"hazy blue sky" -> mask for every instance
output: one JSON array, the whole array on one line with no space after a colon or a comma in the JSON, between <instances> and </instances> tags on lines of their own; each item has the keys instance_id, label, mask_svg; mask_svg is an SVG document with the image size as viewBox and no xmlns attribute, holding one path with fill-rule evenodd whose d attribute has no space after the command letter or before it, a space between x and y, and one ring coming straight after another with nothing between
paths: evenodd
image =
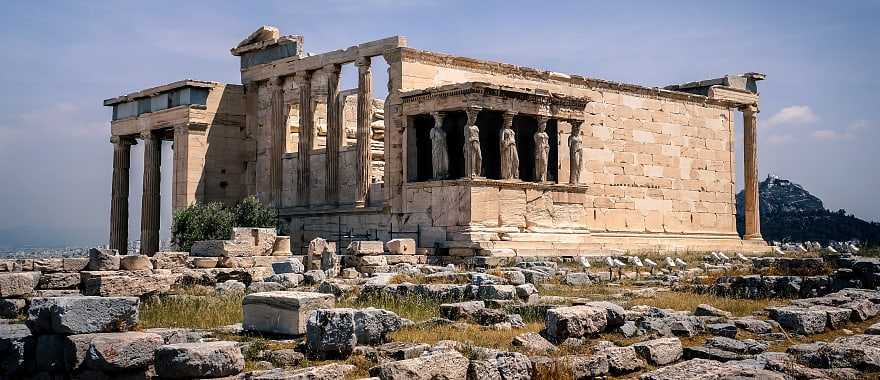
<instances>
[{"instance_id":1,"label":"hazy blue sky","mask_svg":"<svg viewBox=\"0 0 880 380\"><path fill-rule=\"evenodd\" d=\"M864 219L880 220L878 146L880 135L878 62L880 58L880 2L749 1L723 2L453 1L339 0L306 2L91 1L63 2L25 1L4 3L0 20L0 86L0 247L31 242L38 245L87 245L107 242L112 148L108 140L110 111L101 105L102 99L185 78L238 82L238 61L228 50L260 25L277 25L284 34L304 34L306 51L318 53L396 34L407 36L412 47L650 86L660 86L750 71L766 72L767 80L760 83L761 103L759 138L759 175L774 173L806 186L832 209L844 208ZM131 238L138 237L142 150L134 148L131 184ZM168 216L170 180L164 180L165 220ZM169 175L167 146L165 176Z\"/></svg>"}]
</instances>

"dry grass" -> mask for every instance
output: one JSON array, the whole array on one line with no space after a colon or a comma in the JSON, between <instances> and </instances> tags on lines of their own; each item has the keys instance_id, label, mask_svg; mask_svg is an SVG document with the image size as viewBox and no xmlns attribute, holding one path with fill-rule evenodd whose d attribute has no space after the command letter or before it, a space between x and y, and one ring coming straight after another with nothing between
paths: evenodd
<instances>
[{"instance_id":1,"label":"dry grass","mask_svg":"<svg viewBox=\"0 0 880 380\"><path fill-rule=\"evenodd\" d=\"M402 342L413 342L433 344L443 340L454 340L467 345L501 349L509 351L514 350L511 344L513 338L518 335L529 332L539 332L544 326L543 322L532 322L526 324L524 328L503 330L495 330L471 324L455 324L442 326L420 327L406 327L390 335L391 340Z\"/></svg>"},{"instance_id":2,"label":"dry grass","mask_svg":"<svg viewBox=\"0 0 880 380\"><path fill-rule=\"evenodd\" d=\"M423 274L412 275L408 274L397 274L389 279L389 284L400 284L404 283L419 284L461 284L468 283L468 281L450 281L442 277L428 277Z\"/></svg>"},{"instance_id":3,"label":"dry grass","mask_svg":"<svg viewBox=\"0 0 880 380\"><path fill-rule=\"evenodd\" d=\"M582 286L574 286L561 284L557 280L539 285L539 291L541 296L550 296L571 297L597 299L598 298L605 298L612 295L624 292L625 289L623 287L606 284L598 284Z\"/></svg>"},{"instance_id":4,"label":"dry grass","mask_svg":"<svg viewBox=\"0 0 880 380\"><path fill-rule=\"evenodd\" d=\"M735 316L747 316L773 305L783 305L787 301L778 299L739 299L720 297L708 294L700 294L685 292L670 291L668 292L658 292L654 298L639 298L633 299L628 302L629 306L642 304L665 309L671 309L683 311L694 311L699 304L708 304L720 309L730 312Z\"/></svg>"},{"instance_id":5,"label":"dry grass","mask_svg":"<svg viewBox=\"0 0 880 380\"><path fill-rule=\"evenodd\" d=\"M242 301L244 294L235 294L219 296L210 291L203 290L196 288L190 288L173 295L167 295L149 299L140 306L139 321L139 327L144 328L169 327L182 328L197 328L208 329L242 322L243 317L242 310Z\"/></svg>"},{"instance_id":6,"label":"dry grass","mask_svg":"<svg viewBox=\"0 0 880 380\"><path fill-rule=\"evenodd\" d=\"M415 296L410 296L396 297L385 295L363 298L357 298L351 297L340 300L336 303L336 307L364 308L371 307L383 309L391 311L402 317L415 321L424 321L439 316L439 307L442 302L432 299Z\"/></svg>"}]
</instances>

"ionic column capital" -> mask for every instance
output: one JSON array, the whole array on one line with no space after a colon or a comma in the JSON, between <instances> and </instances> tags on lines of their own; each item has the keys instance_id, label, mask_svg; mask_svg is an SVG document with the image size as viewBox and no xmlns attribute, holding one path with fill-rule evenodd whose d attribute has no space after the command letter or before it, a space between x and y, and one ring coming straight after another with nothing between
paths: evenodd
<instances>
[{"instance_id":1,"label":"ionic column capital","mask_svg":"<svg viewBox=\"0 0 880 380\"><path fill-rule=\"evenodd\" d=\"M301 87L304 85L310 85L312 77L313 72L308 70L304 71L299 71L294 74L294 80L297 85Z\"/></svg>"},{"instance_id":2,"label":"ionic column capital","mask_svg":"<svg viewBox=\"0 0 880 380\"><path fill-rule=\"evenodd\" d=\"M146 141L147 140L154 140L158 138L159 137L155 134L154 134L152 130L145 130L140 132L140 138Z\"/></svg>"},{"instance_id":3,"label":"ionic column capital","mask_svg":"<svg viewBox=\"0 0 880 380\"><path fill-rule=\"evenodd\" d=\"M326 73L338 75L341 71L341 64L332 63L324 66L323 69Z\"/></svg>"},{"instance_id":4,"label":"ionic column capital","mask_svg":"<svg viewBox=\"0 0 880 380\"><path fill-rule=\"evenodd\" d=\"M757 105L755 104L750 104L739 107L739 110L745 114L747 113L750 114L754 114L759 113L759 109Z\"/></svg>"},{"instance_id":5,"label":"ionic column capital","mask_svg":"<svg viewBox=\"0 0 880 380\"><path fill-rule=\"evenodd\" d=\"M268 81L270 85L280 88L283 88L285 77L283 76L277 76L270 78Z\"/></svg>"}]
</instances>

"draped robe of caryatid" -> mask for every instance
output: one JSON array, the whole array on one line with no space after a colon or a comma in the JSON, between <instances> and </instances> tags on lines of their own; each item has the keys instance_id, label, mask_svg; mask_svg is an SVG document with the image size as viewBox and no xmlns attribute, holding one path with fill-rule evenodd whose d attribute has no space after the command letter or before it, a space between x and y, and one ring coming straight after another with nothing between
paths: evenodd
<instances>
[{"instance_id":1,"label":"draped robe of caryatid","mask_svg":"<svg viewBox=\"0 0 880 380\"><path fill-rule=\"evenodd\" d=\"M474 125L467 126L466 147L465 155L467 159L469 174L472 177L480 177L482 174L482 156L480 144L480 139L479 135L480 131L478 126Z\"/></svg>"},{"instance_id":2,"label":"draped robe of caryatid","mask_svg":"<svg viewBox=\"0 0 880 380\"><path fill-rule=\"evenodd\" d=\"M549 153L550 149L549 142L549 135L542 129L534 135L535 149L535 181L539 182L543 182L547 181L547 172Z\"/></svg>"},{"instance_id":3,"label":"draped robe of caryatid","mask_svg":"<svg viewBox=\"0 0 880 380\"><path fill-rule=\"evenodd\" d=\"M501 132L501 136L500 140L501 144L501 179L518 179L519 161L515 136L515 132L510 128L504 128Z\"/></svg>"},{"instance_id":4,"label":"draped robe of caryatid","mask_svg":"<svg viewBox=\"0 0 880 380\"><path fill-rule=\"evenodd\" d=\"M432 157L433 179L447 179L449 174L448 169L449 158L448 160L447 138L446 133L440 125L436 124L430 131L430 136L432 143Z\"/></svg>"},{"instance_id":5,"label":"draped robe of caryatid","mask_svg":"<svg viewBox=\"0 0 880 380\"><path fill-rule=\"evenodd\" d=\"M569 148L570 170L570 177L569 184L575 184L579 183L582 161L582 139L579 128L573 128L572 133L569 137Z\"/></svg>"}]
</instances>

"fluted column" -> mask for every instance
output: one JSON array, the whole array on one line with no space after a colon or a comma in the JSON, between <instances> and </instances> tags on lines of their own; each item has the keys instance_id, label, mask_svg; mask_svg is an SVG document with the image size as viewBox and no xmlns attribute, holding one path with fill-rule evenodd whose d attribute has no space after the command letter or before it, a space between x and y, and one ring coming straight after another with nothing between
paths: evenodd
<instances>
[{"instance_id":1,"label":"fluted column","mask_svg":"<svg viewBox=\"0 0 880 380\"><path fill-rule=\"evenodd\" d=\"M110 248L115 249L122 254L127 254L128 240L129 202L130 147L135 143L134 139L118 136L112 136L111 141L114 147L110 226Z\"/></svg>"},{"instance_id":2,"label":"fluted column","mask_svg":"<svg viewBox=\"0 0 880 380\"><path fill-rule=\"evenodd\" d=\"M314 125L311 84L312 75L312 71L303 71L296 74L296 79L299 90L299 106L300 110L299 117L300 130L299 134L298 155L297 190L297 205L303 207L308 206L310 201L310 176L311 172L310 161L310 153L313 147Z\"/></svg>"},{"instance_id":3,"label":"fluted column","mask_svg":"<svg viewBox=\"0 0 880 380\"><path fill-rule=\"evenodd\" d=\"M336 64L332 64L325 67L327 91L327 125L325 171L326 184L325 187L325 199L328 204L338 204L338 185L339 153L344 137L344 132L342 127L338 101L339 95L339 85L340 65Z\"/></svg>"},{"instance_id":4,"label":"fluted column","mask_svg":"<svg viewBox=\"0 0 880 380\"><path fill-rule=\"evenodd\" d=\"M355 203L357 207L362 207L366 205L370 182L371 160L370 139L371 131L370 127L372 114L372 88L371 57L359 57L356 62L359 76L358 88L357 111L356 174L356 186Z\"/></svg>"},{"instance_id":5,"label":"fluted column","mask_svg":"<svg viewBox=\"0 0 880 380\"><path fill-rule=\"evenodd\" d=\"M159 251L160 209L161 205L160 192L160 186L161 176L160 172L161 156L161 139L150 131L146 131L141 134L144 141L144 168L141 225L141 255L152 255Z\"/></svg>"},{"instance_id":6,"label":"fluted column","mask_svg":"<svg viewBox=\"0 0 880 380\"><path fill-rule=\"evenodd\" d=\"M271 114L270 123L272 141L271 146L270 176L271 190L271 203L276 207L280 207L282 202L283 158L286 145L286 126L287 122L283 91L284 77L275 77L270 80L271 88L271 97L270 110Z\"/></svg>"},{"instance_id":7,"label":"fluted column","mask_svg":"<svg viewBox=\"0 0 880 380\"><path fill-rule=\"evenodd\" d=\"M744 239L762 239L760 228L760 217L757 160L757 116L758 110L755 105L750 105L742 108L744 124L744 169L745 187L744 194L745 224Z\"/></svg>"}]
</instances>

